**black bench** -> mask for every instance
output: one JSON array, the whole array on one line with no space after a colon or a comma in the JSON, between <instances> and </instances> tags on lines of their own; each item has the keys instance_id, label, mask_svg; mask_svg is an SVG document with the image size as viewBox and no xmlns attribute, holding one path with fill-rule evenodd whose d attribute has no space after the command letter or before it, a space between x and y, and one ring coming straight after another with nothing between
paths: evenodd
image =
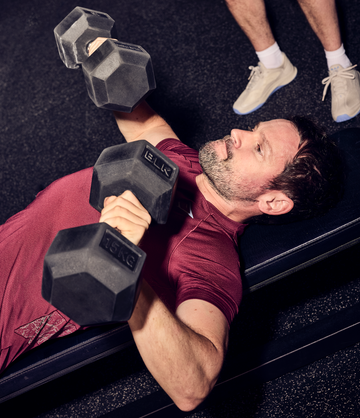
<instances>
[{"instance_id":1,"label":"black bench","mask_svg":"<svg viewBox=\"0 0 360 418\"><path fill-rule=\"evenodd\" d=\"M243 283L246 292L252 292L258 289L354 245L360 242L360 188L357 183L360 178L360 128L352 128L338 133L334 136L344 153L348 168L345 196L338 206L322 217L289 225L279 226L249 226L241 238L240 247ZM54 341L50 341L23 356L7 369L0 377L0 403L81 367L118 351L133 344L131 333L127 324L105 326L84 331ZM337 350L360 341L360 306L355 306L330 318L296 333L297 337L292 336L291 340L282 339L266 347L258 347L263 352L261 364L252 364L250 359L245 367L239 366L227 380L233 379L235 375L246 381L262 374L261 379L272 379L295 368L300 367ZM152 394L147 406L143 399L144 413L169 405L162 411L167 415L172 404L165 395ZM224 388L228 389L225 377L214 390L214 396Z\"/></svg>"}]
</instances>

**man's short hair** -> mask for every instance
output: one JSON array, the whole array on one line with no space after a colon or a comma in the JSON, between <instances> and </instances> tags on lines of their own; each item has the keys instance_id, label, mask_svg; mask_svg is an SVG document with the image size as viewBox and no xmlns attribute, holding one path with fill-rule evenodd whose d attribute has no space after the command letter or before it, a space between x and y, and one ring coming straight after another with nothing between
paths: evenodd
<instances>
[{"instance_id":1,"label":"man's short hair","mask_svg":"<svg viewBox=\"0 0 360 418\"><path fill-rule=\"evenodd\" d=\"M287 118L297 129L300 137L299 150L291 162L287 163L283 172L270 181L267 187L268 190L280 190L293 200L294 206L290 212L284 215L272 216L265 214L251 218L248 223L277 224L282 224L306 219L323 214L336 205L343 195L344 185L344 165L342 157L336 144L327 135L324 129L305 117L296 116Z\"/></svg>"}]
</instances>

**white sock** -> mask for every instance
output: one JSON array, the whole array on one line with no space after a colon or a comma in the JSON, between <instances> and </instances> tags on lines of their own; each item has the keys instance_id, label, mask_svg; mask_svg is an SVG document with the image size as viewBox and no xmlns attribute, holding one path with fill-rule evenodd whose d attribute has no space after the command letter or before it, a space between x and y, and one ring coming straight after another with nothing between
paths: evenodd
<instances>
[{"instance_id":1,"label":"white sock","mask_svg":"<svg viewBox=\"0 0 360 418\"><path fill-rule=\"evenodd\" d=\"M338 64L342 65L343 68L346 68L352 65L352 64L346 54L345 51L343 44L342 44L340 48L338 50L332 51L326 51L325 49L325 53L327 61L328 68L329 70L332 65Z\"/></svg>"},{"instance_id":2,"label":"white sock","mask_svg":"<svg viewBox=\"0 0 360 418\"><path fill-rule=\"evenodd\" d=\"M259 52L255 51L257 55L259 60L267 69L276 68L282 65L283 61L283 57L280 49L276 41L273 45L268 48L264 50Z\"/></svg>"}]
</instances>

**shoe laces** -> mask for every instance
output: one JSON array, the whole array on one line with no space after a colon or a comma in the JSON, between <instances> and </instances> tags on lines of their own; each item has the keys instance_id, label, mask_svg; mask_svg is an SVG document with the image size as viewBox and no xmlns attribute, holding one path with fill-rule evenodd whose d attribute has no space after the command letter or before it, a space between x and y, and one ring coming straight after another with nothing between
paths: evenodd
<instances>
[{"instance_id":1,"label":"shoe laces","mask_svg":"<svg viewBox=\"0 0 360 418\"><path fill-rule=\"evenodd\" d=\"M349 72L351 70L357 66L357 64L354 65L337 71L331 72L331 74L327 77L322 80L322 84L325 85L322 98L322 101L324 101L328 88L332 81L333 82L335 83L333 85L335 90L338 90L344 86L344 80L340 80L343 79L353 79L355 78L354 74Z\"/></svg>"},{"instance_id":2,"label":"shoe laces","mask_svg":"<svg viewBox=\"0 0 360 418\"><path fill-rule=\"evenodd\" d=\"M248 89L260 76L262 72L261 71L260 66L249 66L249 68L251 71L251 72L248 78L249 82L247 86Z\"/></svg>"}]
</instances>

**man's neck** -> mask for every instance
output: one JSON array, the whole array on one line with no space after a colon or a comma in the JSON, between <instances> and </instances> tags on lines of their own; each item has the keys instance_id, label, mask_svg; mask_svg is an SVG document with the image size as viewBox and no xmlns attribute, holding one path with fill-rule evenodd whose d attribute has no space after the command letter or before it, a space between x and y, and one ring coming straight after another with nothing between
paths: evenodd
<instances>
[{"instance_id":1,"label":"man's neck","mask_svg":"<svg viewBox=\"0 0 360 418\"><path fill-rule=\"evenodd\" d=\"M244 221L254 215L254 205L249 205L237 203L235 204L226 200L217 193L208 180L204 174L201 174L196 177L196 181L198 188L203 195L205 199L213 205L223 214L232 220L240 223Z\"/></svg>"}]
</instances>

